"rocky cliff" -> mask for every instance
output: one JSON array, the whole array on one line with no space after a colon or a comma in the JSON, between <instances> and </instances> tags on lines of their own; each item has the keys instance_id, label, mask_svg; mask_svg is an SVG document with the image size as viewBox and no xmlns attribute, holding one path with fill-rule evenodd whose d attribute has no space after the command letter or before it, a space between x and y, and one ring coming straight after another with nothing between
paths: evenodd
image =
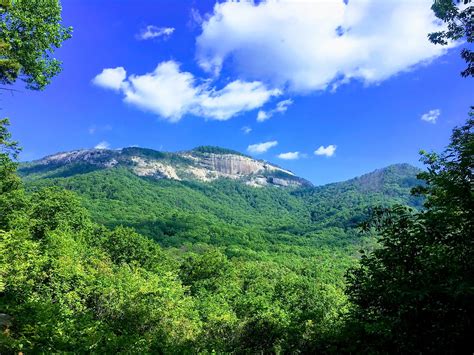
<instances>
[{"instance_id":1,"label":"rocky cliff","mask_svg":"<svg viewBox=\"0 0 474 355\"><path fill-rule=\"evenodd\" d=\"M270 186L290 187L311 186L310 182L296 176L290 171L264 161L254 159L238 152L216 147L199 147L193 150L173 153L156 151L149 149L131 147L118 150L96 149L79 150L55 154L33 162L22 164L19 172L24 175L39 174L46 177L73 169L109 169L117 167L125 167L137 175L159 179L211 181L221 178L240 180L249 185L257 187Z\"/></svg>"}]
</instances>

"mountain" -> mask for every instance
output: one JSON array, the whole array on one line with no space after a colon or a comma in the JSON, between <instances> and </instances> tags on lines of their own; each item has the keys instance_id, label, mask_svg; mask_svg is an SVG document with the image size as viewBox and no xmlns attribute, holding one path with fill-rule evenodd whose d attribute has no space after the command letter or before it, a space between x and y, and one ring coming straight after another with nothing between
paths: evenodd
<instances>
[{"instance_id":1,"label":"mountain","mask_svg":"<svg viewBox=\"0 0 474 355\"><path fill-rule=\"evenodd\" d=\"M51 155L37 161L22 166L20 173L27 176L56 177L63 177L81 172L118 167L124 167L139 177L150 177L156 179L168 179L180 181L188 181L192 180L208 182L221 178L226 178L243 181L248 185L257 187L270 185L284 187L312 186L310 182L296 176L292 172L261 160L256 160L238 152L222 148L209 146L201 146L189 151L173 153L157 151L143 148L131 147L117 150L99 149L93 149L79 150Z\"/></svg>"},{"instance_id":2,"label":"mountain","mask_svg":"<svg viewBox=\"0 0 474 355\"><path fill-rule=\"evenodd\" d=\"M131 227L166 247L200 248L204 245L213 245L223 248L227 255L253 258L264 253L274 258L302 256L344 258L355 254L361 244L368 242L355 228L367 215L368 209L375 205L407 204L417 207L421 201L410 195L410 189L420 183L415 177L419 170L407 164L393 165L348 181L315 187L305 180L278 166L251 158L237 152L215 147L200 147L190 151L175 153L166 153L140 148L127 148L119 150L83 150L57 154L29 163L21 164L19 171L30 190L46 186L60 186L78 193L95 221L110 227L123 225Z\"/></svg>"}]
</instances>

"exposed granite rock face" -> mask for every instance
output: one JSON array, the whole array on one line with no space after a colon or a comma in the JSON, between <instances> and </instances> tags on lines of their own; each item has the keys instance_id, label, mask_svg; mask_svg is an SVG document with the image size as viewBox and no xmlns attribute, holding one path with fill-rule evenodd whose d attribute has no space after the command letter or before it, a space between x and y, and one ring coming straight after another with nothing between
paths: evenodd
<instances>
[{"instance_id":1,"label":"exposed granite rock face","mask_svg":"<svg viewBox=\"0 0 474 355\"><path fill-rule=\"evenodd\" d=\"M140 157L131 157L130 159L134 164L132 171L139 176L147 176L159 178L164 178L177 180L181 180L173 166L164 164L158 161L154 161L146 160Z\"/></svg>"},{"instance_id":2,"label":"exposed granite rock face","mask_svg":"<svg viewBox=\"0 0 474 355\"><path fill-rule=\"evenodd\" d=\"M292 172L285 170L262 161L260 161L244 156L232 154L216 154L212 153L195 155L191 153L186 153L182 155L191 159L199 166L206 170L216 172L221 176L234 177L245 176L264 173L266 172L279 171L294 177Z\"/></svg>"},{"instance_id":3,"label":"exposed granite rock face","mask_svg":"<svg viewBox=\"0 0 474 355\"><path fill-rule=\"evenodd\" d=\"M225 152L221 153L205 152L193 150L184 152L172 153L159 152L148 149L136 148L125 148L120 150L97 149L79 150L52 155L28 164L24 169L55 167L82 164L106 169L116 167L125 167L137 175L155 178L161 178L177 180L189 180L210 181L220 178L227 178L242 181L251 186L259 187L268 186L290 187L311 186L309 182L296 176L291 172L264 161L256 160L250 157L242 155L237 152L229 153Z\"/></svg>"},{"instance_id":4,"label":"exposed granite rock face","mask_svg":"<svg viewBox=\"0 0 474 355\"><path fill-rule=\"evenodd\" d=\"M64 164L82 162L102 166L106 166L111 167L117 164L117 161L113 157L112 151L103 149L89 149L85 150L77 150L69 152L58 153L53 155L48 156L38 161L37 162L43 165L50 164Z\"/></svg>"}]
</instances>

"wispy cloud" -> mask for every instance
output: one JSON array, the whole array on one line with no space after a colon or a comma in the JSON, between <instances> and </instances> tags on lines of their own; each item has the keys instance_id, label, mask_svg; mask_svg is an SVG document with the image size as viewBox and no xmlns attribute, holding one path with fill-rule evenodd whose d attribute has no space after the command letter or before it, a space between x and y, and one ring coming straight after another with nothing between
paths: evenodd
<instances>
[{"instance_id":1,"label":"wispy cloud","mask_svg":"<svg viewBox=\"0 0 474 355\"><path fill-rule=\"evenodd\" d=\"M88 133L91 135L93 135L98 132L103 131L108 131L112 130L112 125L108 124L101 126L93 125L88 128Z\"/></svg>"},{"instance_id":2,"label":"wispy cloud","mask_svg":"<svg viewBox=\"0 0 474 355\"><path fill-rule=\"evenodd\" d=\"M147 40L162 37L166 39L167 38L172 35L175 30L175 28L171 27L160 27L153 25L148 25L140 31L140 33L136 35L136 38L140 40Z\"/></svg>"},{"instance_id":3,"label":"wispy cloud","mask_svg":"<svg viewBox=\"0 0 474 355\"><path fill-rule=\"evenodd\" d=\"M194 29L197 27L201 26L204 20L203 16L200 14L199 10L195 9L196 8L191 8L189 16L189 20L187 24L187 25L190 29Z\"/></svg>"},{"instance_id":4,"label":"wispy cloud","mask_svg":"<svg viewBox=\"0 0 474 355\"><path fill-rule=\"evenodd\" d=\"M249 145L247 151L253 154L261 154L267 152L269 149L278 145L278 142L276 141L270 141L266 142Z\"/></svg>"},{"instance_id":5,"label":"wispy cloud","mask_svg":"<svg viewBox=\"0 0 474 355\"><path fill-rule=\"evenodd\" d=\"M260 110L257 115L257 120L258 122L262 122L270 118L275 114L278 113L282 113L286 112L286 111L291 104L293 104L293 100L291 99L286 99L288 100L284 100L277 103L275 108L271 110L268 111Z\"/></svg>"},{"instance_id":6,"label":"wispy cloud","mask_svg":"<svg viewBox=\"0 0 474 355\"><path fill-rule=\"evenodd\" d=\"M101 142L94 147L96 149L108 149L110 148L110 144L108 142L104 141Z\"/></svg>"},{"instance_id":7,"label":"wispy cloud","mask_svg":"<svg viewBox=\"0 0 474 355\"><path fill-rule=\"evenodd\" d=\"M439 109L433 109L429 111L421 116L421 120L434 124L438 121L437 120L441 114L441 110Z\"/></svg>"},{"instance_id":8,"label":"wispy cloud","mask_svg":"<svg viewBox=\"0 0 474 355\"><path fill-rule=\"evenodd\" d=\"M242 130L244 134L249 134L252 130L252 128L247 126L245 126L240 129Z\"/></svg>"},{"instance_id":9,"label":"wispy cloud","mask_svg":"<svg viewBox=\"0 0 474 355\"><path fill-rule=\"evenodd\" d=\"M325 147L323 146L321 146L317 149L314 152L315 155L322 156L330 157L333 156L336 150L337 146L335 145L329 145Z\"/></svg>"},{"instance_id":10,"label":"wispy cloud","mask_svg":"<svg viewBox=\"0 0 474 355\"><path fill-rule=\"evenodd\" d=\"M300 159L301 155L300 152L296 151L297 152L292 152L282 153L278 155L278 158L285 160L295 160Z\"/></svg>"},{"instance_id":11,"label":"wispy cloud","mask_svg":"<svg viewBox=\"0 0 474 355\"><path fill-rule=\"evenodd\" d=\"M153 72L140 75L130 75L127 79L125 70L121 67L104 69L92 82L102 87L116 90L123 93L125 102L156 114L172 122L178 122L183 115L190 114L206 118L225 121L242 112L254 110L262 106L273 97L282 94L279 89L269 89L262 83L258 81L251 82L236 80L229 83L224 87L220 89L211 86L206 82L202 84L197 84L197 80L191 73L180 70L179 64L173 61L159 63Z\"/></svg>"}]
</instances>

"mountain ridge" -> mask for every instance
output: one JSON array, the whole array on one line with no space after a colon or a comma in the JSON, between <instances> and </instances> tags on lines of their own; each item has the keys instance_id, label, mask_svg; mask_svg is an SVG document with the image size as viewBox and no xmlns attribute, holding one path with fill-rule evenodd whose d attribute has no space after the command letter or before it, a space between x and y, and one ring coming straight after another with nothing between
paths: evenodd
<instances>
[{"instance_id":1,"label":"mountain ridge","mask_svg":"<svg viewBox=\"0 0 474 355\"><path fill-rule=\"evenodd\" d=\"M216 146L198 146L192 149L173 152L160 151L148 148L136 147L128 147L117 149L79 149L51 154L39 159L20 163L19 172L26 179L39 173L39 177L57 177L68 176L67 172L42 176L40 171L70 170L72 174L81 171L81 167L85 171L122 166L130 168L136 175L177 180L194 180L207 182L222 178L227 178L244 181L248 185L256 187L270 186L289 187L311 187L330 186L334 184L355 183L368 191L381 186L384 173L390 170L398 170L410 175L411 184L420 169L407 163L395 163L346 180L319 185L315 185L305 178L297 176L290 170L273 163L264 160L258 159L237 151ZM189 169L182 169L188 163Z\"/></svg>"},{"instance_id":2,"label":"mountain ridge","mask_svg":"<svg viewBox=\"0 0 474 355\"><path fill-rule=\"evenodd\" d=\"M19 173L25 176L44 171L51 171L55 169L82 165L85 170L91 170L121 166L127 167L137 175L159 179L211 181L221 178L227 178L244 181L247 185L258 187L267 186L289 187L312 186L311 182L297 176L292 172L277 165L263 160L258 160L244 154L224 148L208 146L200 146L188 151L170 152L164 152L146 148L130 147L113 150L107 149L82 149L65 152L56 153L31 162L21 163Z\"/></svg>"}]
</instances>

